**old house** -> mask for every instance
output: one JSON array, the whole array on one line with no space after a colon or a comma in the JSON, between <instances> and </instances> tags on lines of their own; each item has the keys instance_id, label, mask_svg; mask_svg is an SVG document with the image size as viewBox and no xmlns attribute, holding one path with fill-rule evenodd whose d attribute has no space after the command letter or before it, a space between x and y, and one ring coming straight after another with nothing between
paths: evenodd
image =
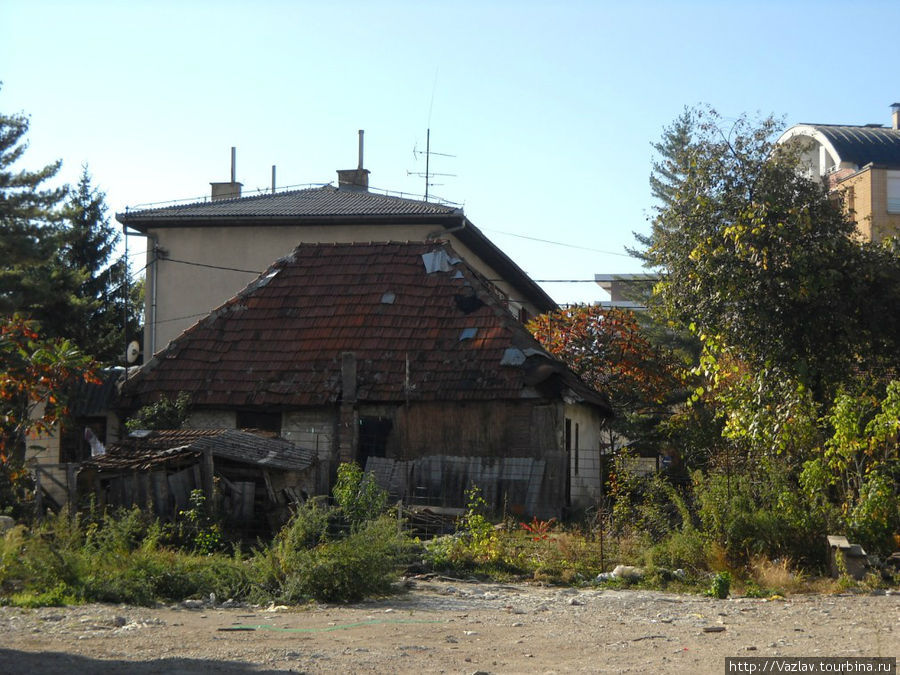
<instances>
[{"instance_id":1,"label":"old house","mask_svg":"<svg viewBox=\"0 0 900 675\"><path fill-rule=\"evenodd\" d=\"M470 266L494 283L508 309L522 319L556 308L552 299L470 221L459 206L383 194L369 188L369 171L363 168L362 137L357 169L338 171L338 183L292 190L270 192L242 197L242 184L236 181L233 161L231 182L213 183L209 201L121 212L115 216L127 231L147 237L145 332L143 346L147 359L195 322L239 291L277 259L289 254L301 242L313 243L391 241L422 241L445 237Z\"/></svg>"},{"instance_id":2,"label":"old house","mask_svg":"<svg viewBox=\"0 0 900 675\"><path fill-rule=\"evenodd\" d=\"M602 426L611 413L607 401L537 343L510 309L508 296L445 241L426 242L301 244L240 292L169 343L127 381L122 392L122 408L132 410L162 396L173 397L185 390L192 398L191 428L263 428L316 453L318 460L317 492L327 492L338 462L355 460L373 471L396 498L422 495L441 506L464 506L464 490L476 483L495 507L547 517L561 515L567 506L589 506L600 490L599 456Z\"/></svg>"}]
</instances>

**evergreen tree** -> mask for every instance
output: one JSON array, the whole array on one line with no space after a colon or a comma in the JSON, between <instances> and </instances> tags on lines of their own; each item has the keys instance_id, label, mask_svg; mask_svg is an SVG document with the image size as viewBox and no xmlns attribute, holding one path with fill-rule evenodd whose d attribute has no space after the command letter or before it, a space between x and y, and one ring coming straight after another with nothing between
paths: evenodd
<instances>
[{"instance_id":1,"label":"evergreen tree","mask_svg":"<svg viewBox=\"0 0 900 675\"><path fill-rule=\"evenodd\" d=\"M0 312L5 315L21 312L43 323L70 299L74 281L70 271L56 265L56 253L61 243L61 230L57 208L66 195L66 188L51 188L46 185L57 173L61 165L60 160L35 171L13 168L22 158L27 148L26 136L29 126L29 119L23 114L0 115Z\"/></svg>"},{"instance_id":2,"label":"evergreen tree","mask_svg":"<svg viewBox=\"0 0 900 675\"><path fill-rule=\"evenodd\" d=\"M109 221L104 193L94 186L88 168L84 166L79 182L72 192L64 210L65 221L64 244L60 252L60 262L78 278L80 283L74 290L75 301L62 329L84 352L104 363L120 363L125 346L126 335L135 337L138 329L135 305L129 302L127 312L125 301L127 270L127 261L124 256L114 257L121 237Z\"/></svg>"},{"instance_id":3,"label":"evergreen tree","mask_svg":"<svg viewBox=\"0 0 900 675\"><path fill-rule=\"evenodd\" d=\"M689 169L688 157L685 151L691 144L695 121L694 112L686 107L681 115L670 125L664 129L662 139L652 145L658 157L654 162L650 179L651 194L663 205L670 204L674 199L677 192Z\"/></svg>"}]
</instances>

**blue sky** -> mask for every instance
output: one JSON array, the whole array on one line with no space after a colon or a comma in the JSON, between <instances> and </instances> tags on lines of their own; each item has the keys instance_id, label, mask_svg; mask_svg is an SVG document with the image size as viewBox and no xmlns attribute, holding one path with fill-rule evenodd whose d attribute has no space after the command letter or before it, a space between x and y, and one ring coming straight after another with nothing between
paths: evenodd
<instances>
[{"instance_id":1,"label":"blue sky","mask_svg":"<svg viewBox=\"0 0 900 675\"><path fill-rule=\"evenodd\" d=\"M456 156L432 159L432 170L456 176L436 179L432 193L464 205L467 216L537 280L582 280L578 283L541 283L558 302L590 302L606 296L591 280L596 273L641 271L639 263L623 254L635 231L646 232L652 207L648 183L654 141L684 107L708 102L728 119L745 112L773 113L787 123L890 123L890 104L900 99L896 47L900 2L880 2L599 2L273 2L188 1L72 2L3 0L0 5L0 112L31 115L30 146L22 165L33 169L61 157L63 182L75 182L85 161L114 213L139 204L208 195L210 181L229 180L231 146L237 146L237 177L247 190L269 187L274 163L279 186L335 181L335 170L357 166L357 129L366 131L365 163L373 187L422 195L424 179L407 174L425 170L412 149L424 149L426 127L432 130L432 150Z\"/></svg>"}]
</instances>

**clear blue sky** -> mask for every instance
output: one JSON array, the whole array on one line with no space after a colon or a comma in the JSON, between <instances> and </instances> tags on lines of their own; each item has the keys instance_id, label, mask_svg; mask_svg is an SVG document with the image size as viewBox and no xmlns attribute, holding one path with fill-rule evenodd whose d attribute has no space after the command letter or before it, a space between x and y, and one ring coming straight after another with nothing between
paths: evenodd
<instances>
[{"instance_id":1,"label":"clear blue sky","mask_svg":"<svg viewBox=\"0 0 900 675\"><path fill-rule=\"evenodd\" d=\"M281 186L335 181L335 170L357 166L357 129L366 130L365 164L373 187L422 195L423 179L406 173L425 170L412 149L424 149L426 127L432 128L432 150L457 156L433 159L433 171L455 174L431 192L463 205L469 218L536 279L592 279L594 273L641 272L639 263L623 254L635 231L646 231L652 205L648 185L653 143L685 106L708 102L729 118L744 112L774 113L787 122L890 123L890 104L900 99L897 62L899 2L688 1L594 2L467 1L445 2L268 2L131 0L127 2L1 0L0 7L0 112L31 115L30 146L22 165L33 169L61 157L63 182L75 182L85 161L113 212L143 203L205 196L211 181L229 180L231 146L237 146L237 177L247 190L269 187L273 163ZM542 283L558 302L589 302L606 297L594 283ZM565 247L523 237L561 242Z\"/></svg>"}]
</instances>

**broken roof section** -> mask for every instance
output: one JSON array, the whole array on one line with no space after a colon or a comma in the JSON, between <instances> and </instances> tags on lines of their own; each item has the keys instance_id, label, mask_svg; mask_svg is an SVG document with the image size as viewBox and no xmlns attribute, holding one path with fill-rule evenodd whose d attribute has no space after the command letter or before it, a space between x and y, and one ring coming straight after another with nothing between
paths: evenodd
<instances>
[{"instance_id":1,"label":"broken roof section","mask_svg":"<svg viewBox=\"0 0 900 675\"><path fill-rule=\"evenodd\" d=\"M139 405L158 396L190 392L194 406L291 408L334 404L342 400L341 355L353 352L357 366L357 401L378 402L487 400L571 396L609 410L606 400L545 351L521 323L512 316L492 284L467 265L446 242L300 244L291 255L279 261L236 296L177 338L127 382L123 390L125 406ZM513 349L522 355L510 357Z\"/></svg>"},{"instance_id":2,"label":"broken roof section","mask_svg":"<svg viewBox=\"0 0 900 675\"><path fill-rule=\"evenodd\" d=\"M288 441L268 435L233 429L185 429L181 430L157 430L146 432L137 432L109 447L107 454L98 456L84 462L83 467L101 470L145 470L159 465L194 459L208 450L214 457L265 468L300 471L309 467L316 461L315 451L301 448Z\"/></svg>"}]
</instances>

